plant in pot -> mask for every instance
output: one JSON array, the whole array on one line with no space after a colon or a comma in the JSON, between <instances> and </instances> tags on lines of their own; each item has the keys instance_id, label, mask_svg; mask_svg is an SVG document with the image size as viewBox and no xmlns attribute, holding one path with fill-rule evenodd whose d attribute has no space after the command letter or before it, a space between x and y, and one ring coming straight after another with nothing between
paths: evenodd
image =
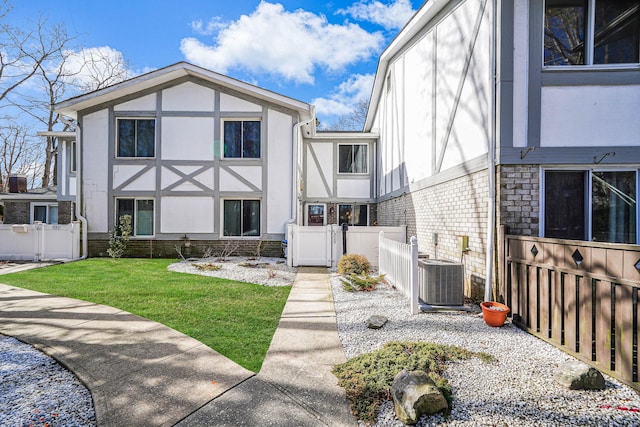
<instances>
[{"instance_id":1,"label":"plant in pot","mask_svg":"<svg viewBox=\"0 0 640 427\"><path fill-rule=\"evenodd\" d=\"M507 315L510 311L509 307L503 304L497 302L485 301L480 304L483 313L483 317L487 325L494 327L500 327L504 325Z\"/></svg>"}]
</instances>

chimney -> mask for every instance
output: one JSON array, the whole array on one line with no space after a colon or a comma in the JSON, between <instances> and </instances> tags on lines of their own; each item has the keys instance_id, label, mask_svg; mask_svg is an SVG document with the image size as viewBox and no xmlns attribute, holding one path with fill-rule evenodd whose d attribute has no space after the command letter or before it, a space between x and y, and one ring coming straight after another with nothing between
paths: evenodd
<instances>
[{"instance_id":1,"label":"chimney","mask_svg":"<svg viewBox=\"0 0 640 427\"><path fill-rule=\"evenodd\" d=\"M9 178L9 193L27 193L27 180L26 176L22 175L11 175Z\"/></svg>"}]
</instances>

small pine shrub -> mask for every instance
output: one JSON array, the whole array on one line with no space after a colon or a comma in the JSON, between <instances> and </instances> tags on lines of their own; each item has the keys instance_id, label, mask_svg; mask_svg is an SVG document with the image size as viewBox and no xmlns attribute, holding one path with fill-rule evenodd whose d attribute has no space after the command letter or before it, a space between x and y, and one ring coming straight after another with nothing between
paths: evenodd
<instances>
[{"instance_id":1,"label":"small pine shrub","mask_svg":"<svg viewBox=\"0 0 640 427\"><path fill-rule=\"evenodd\" d=\"M109 247L107 250L108 255L113 258L119 258L123 256L125 252L128 241L129 242L132 230L131 221L131 215L124 215L119 217L119 224L109 232Z\"/></svg>"},{"instance_id":2,"label":"small pine shrub","mask_svg":"<svg viewBox=\"0 0 640 427\"><path fill-rule=\"evenodd\" d=\"M366 257L362 255L356 254L347 254L342 256L338 262L337 269L339 274L357 274L359 275L368 274L370 270L370 264Z\"/></svg>"},{"instance_id":3,"label":"small pine shrub","mask_svg":"<svg viewBox=\"0 0 640 427\"><path fill-rule=\"evenodd\" d=\"M384 279L384 274L378 276L358 275L353 273L340 280L343 284L343 289L348 292L359 291L372 291L376 288L377 284L381 283Z\"/></svg>"},{"instance_id":4,"label":"small pine shrub","mask_svg":"<svg viewBox=\"0 0 640 427\"><path fill-rule=\"evenodd\" d=\"M492 356L485 353L475 353L456 346L422 342L389 342L380 349L375 351L357 356L344 363L334 366L333 373L338 379L338 384L346 390L347 397L350 402L352 411L358 419L367 422L374 422L381 404L391 396L391 389L394 377L405 368L407 371L420 370L427 372L436 385L443 393L450 405L452 400L452 391L446 379L442 376L449 362L474 357L478 357L485 362L489 362L493 360Z\"/></svg>"}]
</instances>

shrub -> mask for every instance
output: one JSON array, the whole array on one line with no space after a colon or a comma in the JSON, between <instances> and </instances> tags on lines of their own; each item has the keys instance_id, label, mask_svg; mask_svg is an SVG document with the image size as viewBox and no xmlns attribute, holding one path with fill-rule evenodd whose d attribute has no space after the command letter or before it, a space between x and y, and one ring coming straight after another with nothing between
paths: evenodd
<instances>
[{"instance_id":1,"label":"shrub","mask_svg":"<svg viewBox=\"0 0 640 427\"><path fill-rule=\"evenodd\" d=\"M356 254L346 254L341 257L337 264L338 273L343 274L368 274L370 270L370 264L366 257L362 255Z\"/></svg>"},{"instance_id":2,"label":"shrub","mask_svg":"<svg viewBox=\"0 0 640 427\"><path fill-rule=\"evenodd\" d=\"M359 291L371 291L375 289L378 283L382 282L384 279L384 274L378 276L358 275L353 273L348 276L340 280L343 284L343 289L348 292Z\"/></svg>"},{"instance_id":3,"label":"shrub","mask_svg":"<svg viewBox=\"0 0 640 427\"><path fill-rule=\"evenodd\" d=\"M127 244L130 239L132 229L131 224L131 215L124 215L119 217L119 224L111 230L109 234L109 247L107 250L108 255L113 258L119 258L123 256L125 252Z\"/></svg>"},{"instance_id":4,"label":"shrub","mask_svg":"<svg viewBox=\"0 0 640 427\"><path fill-rule=\"evenodd\" d=\"M398 373L404 369L408 371L417 370L426 371L450 404L452 399L451 389L447 381L442 375L446 368L448 362L469 358L475 356L486 362L493 360L492 356L485 353L475 353L456 346L422 342L389 342L380 349L375 351L357 356L344 363L334 366L333 373L338 379L338 384L346 390L346 395L350 402L352 411L359 419L368 422L374 422L382 402L390 398L393 379Z\"/></svg>"}]
</instances>

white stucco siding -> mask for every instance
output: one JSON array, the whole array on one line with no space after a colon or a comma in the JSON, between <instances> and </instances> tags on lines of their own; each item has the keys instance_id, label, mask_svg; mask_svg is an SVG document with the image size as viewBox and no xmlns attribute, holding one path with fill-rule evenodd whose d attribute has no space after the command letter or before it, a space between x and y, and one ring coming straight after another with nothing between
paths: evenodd
<instances>
[{"instance_id":1,"label":"white stucco siding","mask_svg":"<svg viewBox=\"0 0 640 427\"><path fill-rule=\"evenodd\" d=\"M514 62L513 77L513 143L514 147L525 147L527 144L528 122L528 105L529 51L529 0L514 0L514 45L513 58Z\"/></svg>"},{"instance_id":2,"label":"white stucco siding","mask_svg":"<svg viewBox=\"0 0 640 427\"><path fill-rule=\"evenodd\" d=\"M162 197L161 201L162 211L160 227L160 233L213 233L215 221L214 204L214 197Z\"/></svg>"},{"instance_id":3,"label":"white stucco siding","mask_svg":"<svg viewBox=\"0 0 640 427\"><path fill-rule=\"evenodd\" d=\"M156 177L155 168L151 168L143 172L145 167L141 165L114 165L113 170L113 184L114 188L118 188L130 180L130 182L120 189L127 191L154 191L156 187Z\"/></svg>"},{"instance_id":4,"label":"white stucco siding","mask_svg":"<svg viewBox=\"0 0 640 427\"><path fill-rule=\"evenodd\" d=\"M220 168L220 191L227 192L241 192L262 191L262 166L237 166L230 165Z\"/></svg>"},{"instance_id":5,"label":"white stucco siding","mask_svg":"<svg viewBox=\"0 0 640 427\"><path fill-rule=\"evenodd\" d=\"M83 204L86 209L84 213L88 219L89 232L108 232L108 176L109 172L107 159L109 158L107 128L108 130L108 111L104 109L82 117L82 141L83 167L82 171L83 177Z\"/></svg>"},{"instance_id":6,"label":"white stucco siding","mask_svg":"<svg viewBox=\"0 0 640 427\"><path fill-rule=\"evenodd\" d=\"M267 205L266 217L267 233L286 233L286 223L291 217L293 182L293 171L292 167L293 145L292 134L293 118L289 115L269 109L268 116L267 171L267 182L265 188L267 192L265 197Z\"/></svg>"},{"instance_id":7,"label":"white stucco siding","mask_svg":"<svg viewBox=\"0 0 640 427\"><path fill-rule=\"evenodd\" d=\"M438 143L436 151L438 158L442 157L441 170L446 170L486 153L488 149L490 134L491 72L490 55L490 7L485 8L477 36L474 31L481 9L482 0L467 0L440 24L437 31L437 139ZM468 61L469 48L474 42L475 36L475 43L468 69L464 70ZM451 131L447 133L450 125Z\"/></svg>"},{"instance_id":8,"label":"white stucco siding","mask_svg":"<svg viewBox=\"0 0 640 427\"><path fill-rule=\"evenodd\" d=\"M162 123L161 134L162 148L161 155L163 160L213 160L214 140L214 119L211 117L162 117Z\"/></svg>"},{"instance_id":9,"label":"white stucco siding","mask_svg":"<svg viewBox=\"0 0 640 427\"><path fill-rule=\"evenodd\" d=\"M640 146L640 122L638 114L640 110L640 85L626 85L624 86L588 86L566 87L543 87L541 99L541 146L548 147L635 146Z\"/></svg>"},{"instance_id":10,"label":"white stucco siding","mask_svg":"<svg viewBox=\"0 0 640 427\"><path fill-rule=\"evenodd\" d=\"M405 102L405 163L407 178L410 183L430 176L433 172L433 156L432 152L433 130L433 70L432 63L434 55L433 50L434 34L429 33L407 52L405 58L405 86L412 89L406 91Z\"/></svg>"},{"instance_id":11,"label":"white stucco siding","mask_svg":"<svg viewBox=\"0 0 640 427\"><path fill-rule=\"evenodd\" d=\"M215 91L211 89L192 82L187 82L164 90L162 94L162 109L165 111L193 111L210 112L214 111L215 105Z\"/></svg>"},{"instance_id":12,"label":"white stucco siding","mask_svg":"<svg viewBox=\"0 0 640 427\"><path fill-rule=\"evenodd\" d=\"M114 111L156 111L156 94L150 94L122 103L118 104L114 106Z\"/></svg>"},{"instance_id":13,"label":"white stucco siding","mask_svg":"<svg viewBox=\"0 0 640 427\"><path fill-rule=\"evenodd\" d=\"M307 198L323 198L332 197L331 193L336 169L336 162L334 159L334 147L333 143L314 143L306 145L306 163L304 184L306 189Z\"/></svg>"},{"instance_id":14,"label":"white stucco siding","mask_svg":"<svg viewBox=\"0 0 640 427\"><path fill-rule=\"evenodd\" d=\"M362 199L366 199L370 197L371 191L371 183L370 179L337 179L337 197L341 198Z\"/></svg>"},{"instance_id":15,"label":"white stucco siding","mask_svg":"<svg viewBox=\"0 0 640 427\"><path fill-rule=\"evenodd\" d=\"M161 190L171 189L171 191L202 191L204 189L191 181L195 181L205 186L207 190L214 190L214 171L213 167L207 167L183 165L174 165L170 168L164 165L161 174Z\"/></svg>"},{"instance_id":16,"label":"white stucco siding","mask_svg":"<svg viewBox=\"0 0 640 427\"><path fill-rule=\"evenodd\" d=\"M262 108L260 105L235 97L221 92L220 99L220 107L221 111L236 112L254 112L258 113L262 112Z\"/></svg>"}]
</instances>

